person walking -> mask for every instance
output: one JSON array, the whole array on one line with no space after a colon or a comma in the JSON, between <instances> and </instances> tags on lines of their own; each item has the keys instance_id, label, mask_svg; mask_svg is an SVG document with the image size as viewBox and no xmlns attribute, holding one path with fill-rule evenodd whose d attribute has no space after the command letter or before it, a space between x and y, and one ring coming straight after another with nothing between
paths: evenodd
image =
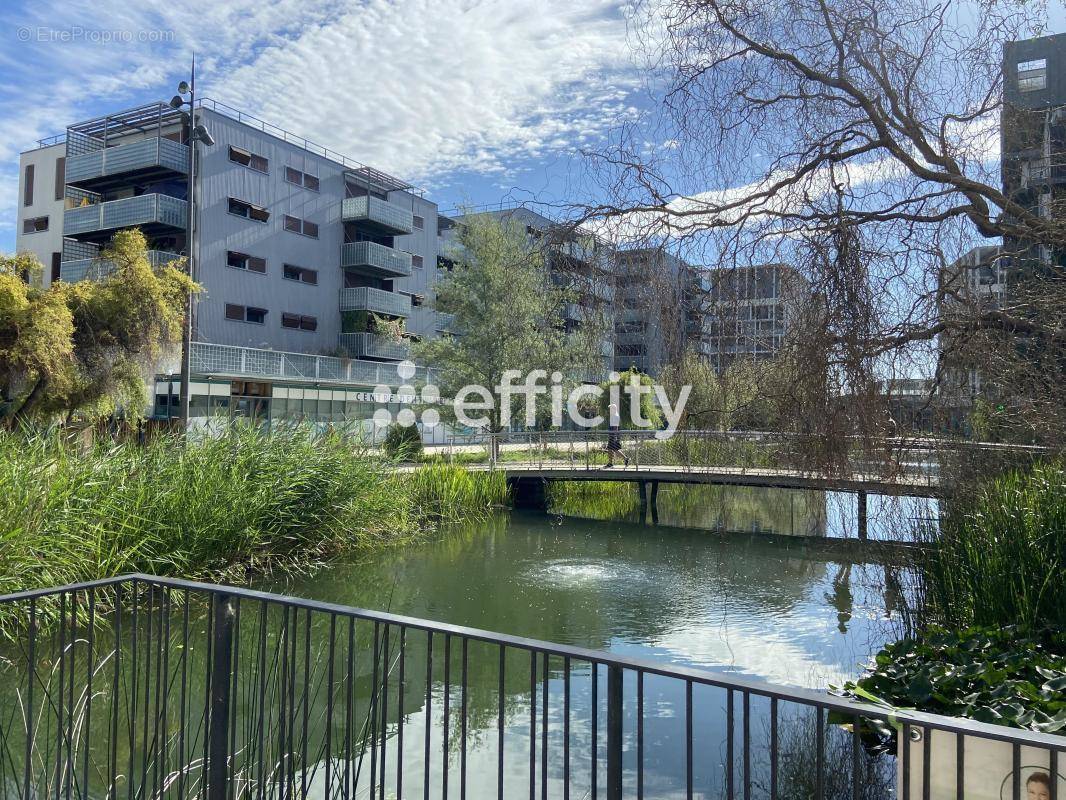
<instances>
[{"instance_id":1,"label":"person walking","mask_svg":"<svg viewBox=\"0 0 1066 800\"><path fill-rule=\"evenodd\" d=\"M608 407L608 430L607 447L608 463L605 468L613 468L616 455L622 457L625 467L629 467L629 459L622 450L622 446L620 432L620 420L618 406L612 402Z\"/></svg>"}]
</instances>

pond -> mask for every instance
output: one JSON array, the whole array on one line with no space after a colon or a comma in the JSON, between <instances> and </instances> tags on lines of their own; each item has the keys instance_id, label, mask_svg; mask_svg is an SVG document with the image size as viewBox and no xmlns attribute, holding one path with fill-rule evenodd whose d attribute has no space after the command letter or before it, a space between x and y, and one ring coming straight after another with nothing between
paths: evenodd
<instances>
[{"instance_id":1,"label":"pond","mask_svg":"<svg viewBox=\"0 0 1066 800\"><path fill-rule=\"evenodd\" d=\"M257 589L612 652L781 684L820 689L856 676L870 656L901 631L901 600L914 575L897 547L846 541L847 525L835 528L821 496L699 488L661 493L657 525L615 489L556 493L551 513L509 512L396 549L334 562L308 576L256 581ZM585 798L605 781L606 670L514 650L417 631L394 628L392 642L372 623L250 599L238 605L233 641L231 753L236 799L272 800L298 791L310 798L371 797L373 774L379 797L527 796L534 785L543 796ZM32 752L32 793L106 797L195 796L203 787L208 675L212 673L211 616L197 597L144 586L138 594L126 591L121 619L110 613L92 636L79 624L40 631L32 653L19 646L0 661L0 797L23 796L19 753ZM721 797L749 770L754 797L768 797L770 745L779 756L778 797L806 797L818 740L826 798L862 771L863 797L885 797L896 774L892 757L851 750L851 734L805 706L782 700L776 711L767 698L696 685L687 700L681 680L644 674L642 779L646 797L686 796L686 701L691 700L694 797ZM636 781L634 673L628 674L624 715L626 793L631 797ZM86 607L86 596L72 598L52 611ZM741 729L750 740L750 765L741 760ZM27 742L26 703L37 709ZM870 531L892 539L888 523Z\"/></svg>"},{"instance_id":2,"label":"pond","mask_svg":"<svg viewBox=\"0 0 1066 800\"><path fill-rule=\"evenodd\" d=\"M481 628L492 631L664 660L672 663L738 673L775 682L819 688L854 677L872 654L899 633L900 588L908 583L908 569L863 559L859 545L849 555L828 551L800 536L788 542L752 535L524 512L513 512L398 552L385 552L349 564L337 563L306 578L272 583L266 588L304 597Z\"/></svg>"}]
</instances>

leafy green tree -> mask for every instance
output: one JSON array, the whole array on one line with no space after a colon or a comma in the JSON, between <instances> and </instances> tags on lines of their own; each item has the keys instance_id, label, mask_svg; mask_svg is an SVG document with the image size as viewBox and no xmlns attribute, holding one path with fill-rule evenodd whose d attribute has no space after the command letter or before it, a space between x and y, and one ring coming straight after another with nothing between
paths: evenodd
<instances>
[{"instance_id":1,"label":"leafy green tree","mask_svg":"<svg viewBox=\"0 0 1066 800\"><path fill-rule=\"evenodd\" d=\"M619 387L619 427L625 429L635 429L639 427L655 430L663 427L663 414L656 401L654 394L649 391L640 395L640 416L649 423L645 426L638 425L631 415L631 396L624 388L635 381L643 386L652 387L655 382L652 378L636 369L632 368L620 373L617 381L604 381L600 385L604 392L598 399L597 413L605 418L603 426L607 426L609 418L608 407L611 401L610 389L614 386Z\"/></svg>"},{"instance_id":2,"label":"leafy green tree","mask_svg":"<svg viewBox=\"0 0 1066 800\"><path fill-rule=\"evenodd\" d=\"M564 328L563 306L574 299L572 291L552 285L541 249L527 236L524 228L511 221L501 221L486 215L467 216L459 229L458 246L452 254L454 266L437 284L434 310L453 316L454 335L417 343L412 350L414 357L439 369L438 383L444 397L453 397L463 386L476 385L492 390L500 384L506 370L517 370L524 374L536 369L562 372L567 386L585 375L593 362L586 336L569 335ZM497 403L494 408L484 411L491 432L502 431L502 410ZM517 406L512 410L516 417L522 413Z\"/></svg>"},{"instance_id":3,"label":"leafy green tree","mask_svg":"<svg viewBox=\"0 0 1066 800\"><path fill-rule=\"evenodd\" d=\"M198 287L174 263L154 270L148 261L146 240L138 230L120 231L101 256L115 267L104 279L74 283L56 282L44 291L22 278L41 269L31 256L0 257L0 418L7 427L26 419L82 416L95 419L121 408L130 415L139 415L145 404L145 375L166 350L180 341L187 295Z\"/></svg>"},{"instance_id":4,"label":"leafy green tree","mask_svg":"<svg viewBox=\"0 0 1066 800\"><path fill-rule=\"evenodd\" d=\"M787 407L790 376L793 371L786 356L766 362L739 358L719 375L708 361L689 351L679 361L664 368L662 382L670 396L677 396L682 386L691 385L691 391L681 422L682 428L716 430L779 430L785 427L783 408Z\"/></svg>"}]
</instances>

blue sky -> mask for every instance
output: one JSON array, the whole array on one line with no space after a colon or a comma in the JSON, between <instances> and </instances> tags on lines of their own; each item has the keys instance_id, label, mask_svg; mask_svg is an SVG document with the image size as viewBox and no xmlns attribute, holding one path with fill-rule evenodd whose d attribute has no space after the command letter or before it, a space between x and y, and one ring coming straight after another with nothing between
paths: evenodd
<instances>
[{"instance_id":1,"label":"blue sky","mask_svg":"<svg viewBox=\"0 0 1066 800\"><path fill-rule=\"evenodd\" d=\"M14 250L19 152L33 146L37 139L62 132L67 123L145 102L168 99L197 53L199 92L423 187L442 208L518 201L563 202L582 178L579 149L596 145L620 122L632 120L650 108L627 19L632 0L140 0L41 0L32 3L0 0L0 253ZM1051 0L1048 7L1051 32L1066 30L1063 0Z\"/></svg>"},{"instance_id":2,"label":"blue sky","mask_svg":"<svg viewBox=\"0 0 1066 800\"><path fill-rule=\"evenodd\" d=\"M641 75L629 45L624 3L613 0L369 0L351 4L322 0L143 0L46 0L33 3L2 3L0 11L0 253L14 250L18 154L41 138L62 132L68 122L171 96L178 81L186 77L193 52L198 58L197 91L423 187L443 207L514 200L561 200L579 148L595 144L614 125L639 113Z\"/></svg>"}]
</instances>

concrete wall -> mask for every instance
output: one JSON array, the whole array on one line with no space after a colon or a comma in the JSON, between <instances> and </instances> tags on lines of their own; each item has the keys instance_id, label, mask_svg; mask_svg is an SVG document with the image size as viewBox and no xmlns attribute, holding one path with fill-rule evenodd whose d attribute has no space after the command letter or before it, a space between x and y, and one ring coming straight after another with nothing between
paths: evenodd
<instances>
[{"instance_id":1,"label":"concrete wall","mask_svg":"<svg viewBox=\"0 0 1066 800\"><path fill-rule=\"evenodd\" d=\"M16 253L33 253L43 266L41 278L43 287L50 284L52 253L62 253L62 241L64 200L55 198L57 160L64 157L66 153L65 143L61 143L24 152L20 155L18 204L16 238ZM23 233L24 220L42 216L49 216L48 230L43 232ZM24 205L26 173L28 165L33 165L34 171L32 205Z\"/></svg>"},{"instance_id":2,"label":"concrete wall","mask_svg":"<svg viewBox=\"0 0 1066 800\"><path fill-rule=\"evenodd\" d=\"M211 342L300 352L327 353L335 350L340 329L339 294L344 279L339 264L344 231L341 219L345 168L338 163L205 108L203 118L216 142L211 148L199 146L199 278L206 291L198 306L198 339ZM409 192L391 192L388 199L424 218L424 228L395 239L396 248L422 256L424 267L412 270L412 278L394 280L393 290L428 296L436 271L437 206ZM225 320L226 302L268 309L265 325ZM263 224L227 213L230 196L268 208L270 220ZM266 275L227 267L226 253L231 250L267 259ZM266 174L229 161L228 150L230 144L268 158L269 170ZM310 332L281 328L282 312L314 316L318 321L318 331ZM417 334L433 335L433 316L424 308L412 308L407 329ZM283 278L282 266L287 263L319 271L317 287ZM316 239L285 230L283 217L287 214L317 223L320 236ZM286 165L318 177L321 188L316 192L285 181Z\"/></svg>"}]
</instances>

